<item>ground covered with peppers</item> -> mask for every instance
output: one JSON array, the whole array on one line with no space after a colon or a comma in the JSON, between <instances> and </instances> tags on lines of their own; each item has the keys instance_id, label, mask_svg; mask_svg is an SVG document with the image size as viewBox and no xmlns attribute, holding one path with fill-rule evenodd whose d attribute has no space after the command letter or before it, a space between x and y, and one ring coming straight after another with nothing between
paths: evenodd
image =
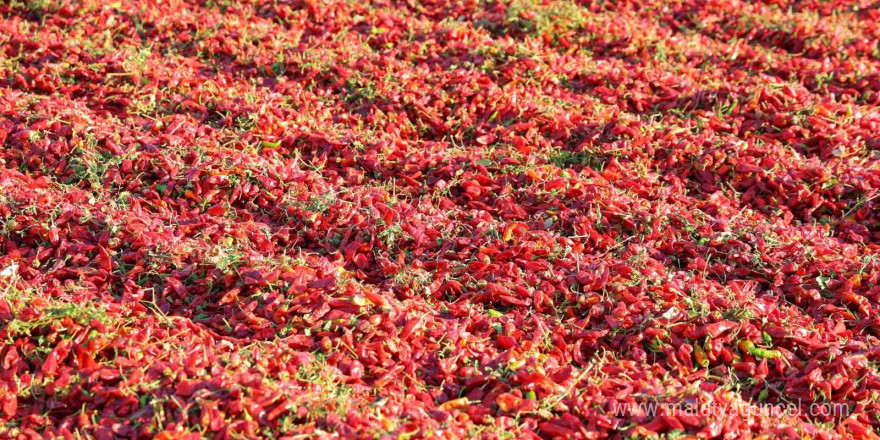
<instances>
[{"instance_id":1,"label":"ground covered with peppers","mask_svg":"<svg viewBox=\"0 0 880 440\"><path fill-rule=\"evenodd\" d=\"M0 9L0 438L565 438L876 438L880 420L880 74L880 11L872 1L772 1L749 3L733 0L629 1L509 0L407 1L182 1L12 0Z\"/></svg>"}]
</instances>

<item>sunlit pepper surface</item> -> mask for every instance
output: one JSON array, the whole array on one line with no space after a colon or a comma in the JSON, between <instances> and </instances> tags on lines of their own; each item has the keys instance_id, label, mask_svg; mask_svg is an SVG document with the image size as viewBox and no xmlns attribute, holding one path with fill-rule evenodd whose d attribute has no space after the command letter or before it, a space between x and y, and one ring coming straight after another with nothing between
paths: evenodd
<instances>
[{"instance_id":1,"label":"sunlit pepper surface","mask_svg":"<svg viewBox=\"0 0 880 440\"><path fill-rule=\"evenodd\" d=\"M599 439L604 438L878 438L880 402L880 11L873 1L740 1L736 0L622 1L519 0L397 1L313 0L181 1L11 0L0 3L0 438L190 439L281 438Z\"/></svg>"}]
</instances>

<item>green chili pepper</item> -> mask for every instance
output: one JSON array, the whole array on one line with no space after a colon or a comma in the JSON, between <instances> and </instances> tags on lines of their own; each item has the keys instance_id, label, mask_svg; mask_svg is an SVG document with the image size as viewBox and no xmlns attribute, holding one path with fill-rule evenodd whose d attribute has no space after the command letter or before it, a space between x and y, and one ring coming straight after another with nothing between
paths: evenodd
<instances>
[{"instance_id":1,"label":"green chili pepper","mask_svg":"<svg viewBox=\"0 0 880 440\"><path fill-rule=\"evenodd\" d=\"M763 333L762 331L762 336L763 340L766 345L771 345L772 347L773 342L772 338L765 330Z\"/></svg>"},{"instance_id":2,"label":"green chili pepper","mask_svg":"<svg viewBox=\"0 0 880 440\"><path fill-rule=\"evenodd\" d=\"M778 350L774 350L761 348L755 346L754 343L748 340L744 340L739 343L739 347L741 350L759 358L770 358L770 359L783 357L782 353Z\"/></svg>"}]
</instances>

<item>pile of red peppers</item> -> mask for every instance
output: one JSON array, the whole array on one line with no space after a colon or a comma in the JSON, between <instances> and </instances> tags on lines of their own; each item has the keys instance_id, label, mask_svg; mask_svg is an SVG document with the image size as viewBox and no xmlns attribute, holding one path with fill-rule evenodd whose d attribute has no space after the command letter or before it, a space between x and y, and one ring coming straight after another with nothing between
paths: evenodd
<instances>
[{"instance_id":1,"label":"pile of red peppers","mask_svg":"<svg viewBox=\"0 0 880 440\"><path fill-rule=\"evenodd\" d=\"M13 0L0 3L0 437L20 439L356 438L361 439L880 438L880 10L874 0L425 0Z\"/></svg>"}]
</instances>

